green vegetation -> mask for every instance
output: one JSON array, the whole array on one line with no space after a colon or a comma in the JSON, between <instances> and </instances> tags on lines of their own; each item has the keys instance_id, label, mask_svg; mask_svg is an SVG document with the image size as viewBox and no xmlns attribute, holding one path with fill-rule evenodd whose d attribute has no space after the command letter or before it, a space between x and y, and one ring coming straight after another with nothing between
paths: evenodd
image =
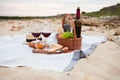
<instances>
[{"instance_id":1,"label":"green vegetation","mask_svg":"<svg viewBox=\"0 0 120 80\"><path fill-rule=\"evenodd\" d=\"M86 12L82 12L83 16L85 15L86 16L96 17L105 16L120 16L120 3L117 4L112 6L106 7L105 7L99 11L87 13ZM21 20L19 19L24 20L37 19L42 19L51 18L54 22L56 18L60 18L64 16L64 14L59 14L55 16L24 16L26 17L20 16L0 16L0 20L10 20L8 19ZM75 18L75 14L70 13L72 14L70 15L74 17L72 18Z\"/></svg>"},{"instance_id":2,"label":"green vegetation","mask_svg":"<svg viewBox=\"0 0 120 80\"><path fill-rule=\"evenodd\" d=\"M89 13L85 13L85 11L83 15L94 17L107 16L120 16L120 3L119 3L113 6L106 7L102 9L99 11Z\"/></svg>"},{"instance_id":3,"label":"green vegetation","mask_svg":"<svg viewBox=\"0 0 120 80\"><path fill-rule=\"evenodd\" d=\"M5 20L9 19L14 20L25 20L36 19L40 19L51 18L55 18L55 16L45 16L47 17L41 16L34 16L36 17L32 16L34 17L30 16L26 16L24 17L18 16L0 16L0 19L5 19Z\"/></svg>"}]
</instances>

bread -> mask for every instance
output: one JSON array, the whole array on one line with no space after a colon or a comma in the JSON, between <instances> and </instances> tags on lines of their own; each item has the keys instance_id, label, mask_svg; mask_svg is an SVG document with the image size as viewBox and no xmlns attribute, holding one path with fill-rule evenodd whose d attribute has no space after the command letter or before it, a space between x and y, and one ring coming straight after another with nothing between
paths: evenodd
<instances>
[{"instance_id":1,"label":"bread","mask_svg":"<svg viewBox=\"0 0 120 80\"><path fill-rule=\"evenodd\" d=\"M26 35L26 39L35 39L35 37L31 36L33 35L29 33Z\"/></svg>"},{"instance_id":2,"label":"bread","mask_svg":"<svg viewBox=\"0 0 120 80\"><path fill-rule=\"evenodd\" d=\"M54 52L59 49L56 47L53 48L49 48L48 51L49 52Z\"/></svg>"},{"instance_id":3,"label":"bread","mask_svg":"<svg viewBox=\"0 0 120 80\"><path fill-rule=\"evenodd\" d=\"M68 47L61 48L63 49L61 50L65 51L69 49Z\"/></svg>"},{"instance_id":4,"label":"bread","mask_svg":"<svg viewBox=\"0 0 120 80\"><path fill-rule=\"evenodd\" d=\"M55 43L57 44L53 44L49 47L54 48L55 48L55 47L59 49L61 49L63 46L59 44Z\"/></svg>"},{"instance_id":5,"label":"bread","mask_svg":"<svg viewBox=\"0 0 120 80\"><path fill-rule=\"evenodd\" d=\"M30 47L37 49L42 49L46 46L44 45L46 44L38 43L37 44L33 42L30 42L28 43Z\"/></svg>"},{"instance_id":6,"label":"bread","mask_svg":"<svg viewBox=\"0 0 120 80\"><path fill-rule=\"evenodd\" d=\"M52 44L48 50L48 52L55 52L55 51L63 48L63 46L59 44Z\"/></svg>"},{"instance_id":7,"label":"bread","mask_svg":"<svg viewBox=\"0 0 120 80\"><path fill-rule=\"evenodd\" d=\"M28 43L30 47L35 48L35 43L30 42Z\"/></svg>"}]
</instances>

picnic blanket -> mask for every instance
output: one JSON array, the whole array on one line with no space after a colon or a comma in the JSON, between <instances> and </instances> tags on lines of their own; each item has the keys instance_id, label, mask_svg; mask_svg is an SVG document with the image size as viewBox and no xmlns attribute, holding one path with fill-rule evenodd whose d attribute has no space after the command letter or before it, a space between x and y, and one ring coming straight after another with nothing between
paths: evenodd
<instances>
[{"instance_id":1,"label":"picnic blanket","mask_svg":"<svg viewBox=\"0 0 120 80\"><path fill-rule=\"evenodd\" d=\"M23 45L23 41L24 43L26 39L26 35L25 34L23 35L16 35L12 37L10 36L1 36L0 39L0 66L11 67L24 66L31 67L35 69L44 70L50 70L59 71L61 72L71 70L73 66L80 58L81 57L89 54L89 56L98 44L106 41L106 37L102 36L88 36L82 35L83 39L82 42L82 46L81 50L76 50L72 52L68 53L56 54L36 54L32 53L32 48L31 48L27 45ZM48 38L48 42L52 44L57 42L55 36L57 34L53 33L52 33L50 37Z\"/></svg>"}]
</instances>

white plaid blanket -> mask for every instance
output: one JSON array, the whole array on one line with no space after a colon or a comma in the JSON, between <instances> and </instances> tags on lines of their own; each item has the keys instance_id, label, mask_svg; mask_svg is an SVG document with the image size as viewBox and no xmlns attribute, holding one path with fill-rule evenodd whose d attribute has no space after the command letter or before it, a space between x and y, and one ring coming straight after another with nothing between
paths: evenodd
<instances>
[{"instance_id":1,"label":"white plaid blanket","mask_svg":"<svg viewBox=\"0 0 120 80\"><path fill-rule=\"evenodd\" d=\"M65 54L67 53L59 54L49 54L51 55L45 54L36 54L32 53L32 48L31 48L27 45L23 45L22 43L26 41L25 35L16 35L12 37L8 36L1 36L0 39L0 66L10 67L25 66L31 67L35 69L44 70L53 70L63 72L61 71L66 71L71 70L73 66L80 58L80 51L78 50L79 51L75 51ZM83 36L82 45L82 50L81 48L82 54L83 54L87 55L91 53L94 50L98 43L100 43L106 41L106 38L102 36L84 36L83 34L82 38ZM51 42L49 43L56 42L55 36L54 32L49 38L49 40L47 41Z\"/></svg>"}]
</instances>

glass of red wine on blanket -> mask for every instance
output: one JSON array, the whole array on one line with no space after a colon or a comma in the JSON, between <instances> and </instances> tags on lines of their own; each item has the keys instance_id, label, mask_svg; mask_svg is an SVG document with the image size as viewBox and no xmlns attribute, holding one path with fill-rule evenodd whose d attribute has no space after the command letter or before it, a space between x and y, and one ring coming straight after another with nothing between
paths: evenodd
<instances>
[{"instance_id":1,"label":"glass of red wine on blanket","mask_svg":"<svg viewBox=\"0 0 120 80\"><path fill-rule=\"evenodd\" d=\"M32 32L32 35L35 37L36 41L35 41L37 44L38 40L37 40L41 33L42 32Z\"/></svg>"},{"instance_id":2,"label":"glass of red wine on blanket","mask_svg":"<svg viewBox=\"0 0 120 80\"><path fill-rule=\"evenodd\" d=\"M44 30L43 32L42 30L42 35L46 38L45 45L46 43L45 50L48 50L47 39L51 34L51 31L49 30Z\"/></svg>"}]
</instances>

